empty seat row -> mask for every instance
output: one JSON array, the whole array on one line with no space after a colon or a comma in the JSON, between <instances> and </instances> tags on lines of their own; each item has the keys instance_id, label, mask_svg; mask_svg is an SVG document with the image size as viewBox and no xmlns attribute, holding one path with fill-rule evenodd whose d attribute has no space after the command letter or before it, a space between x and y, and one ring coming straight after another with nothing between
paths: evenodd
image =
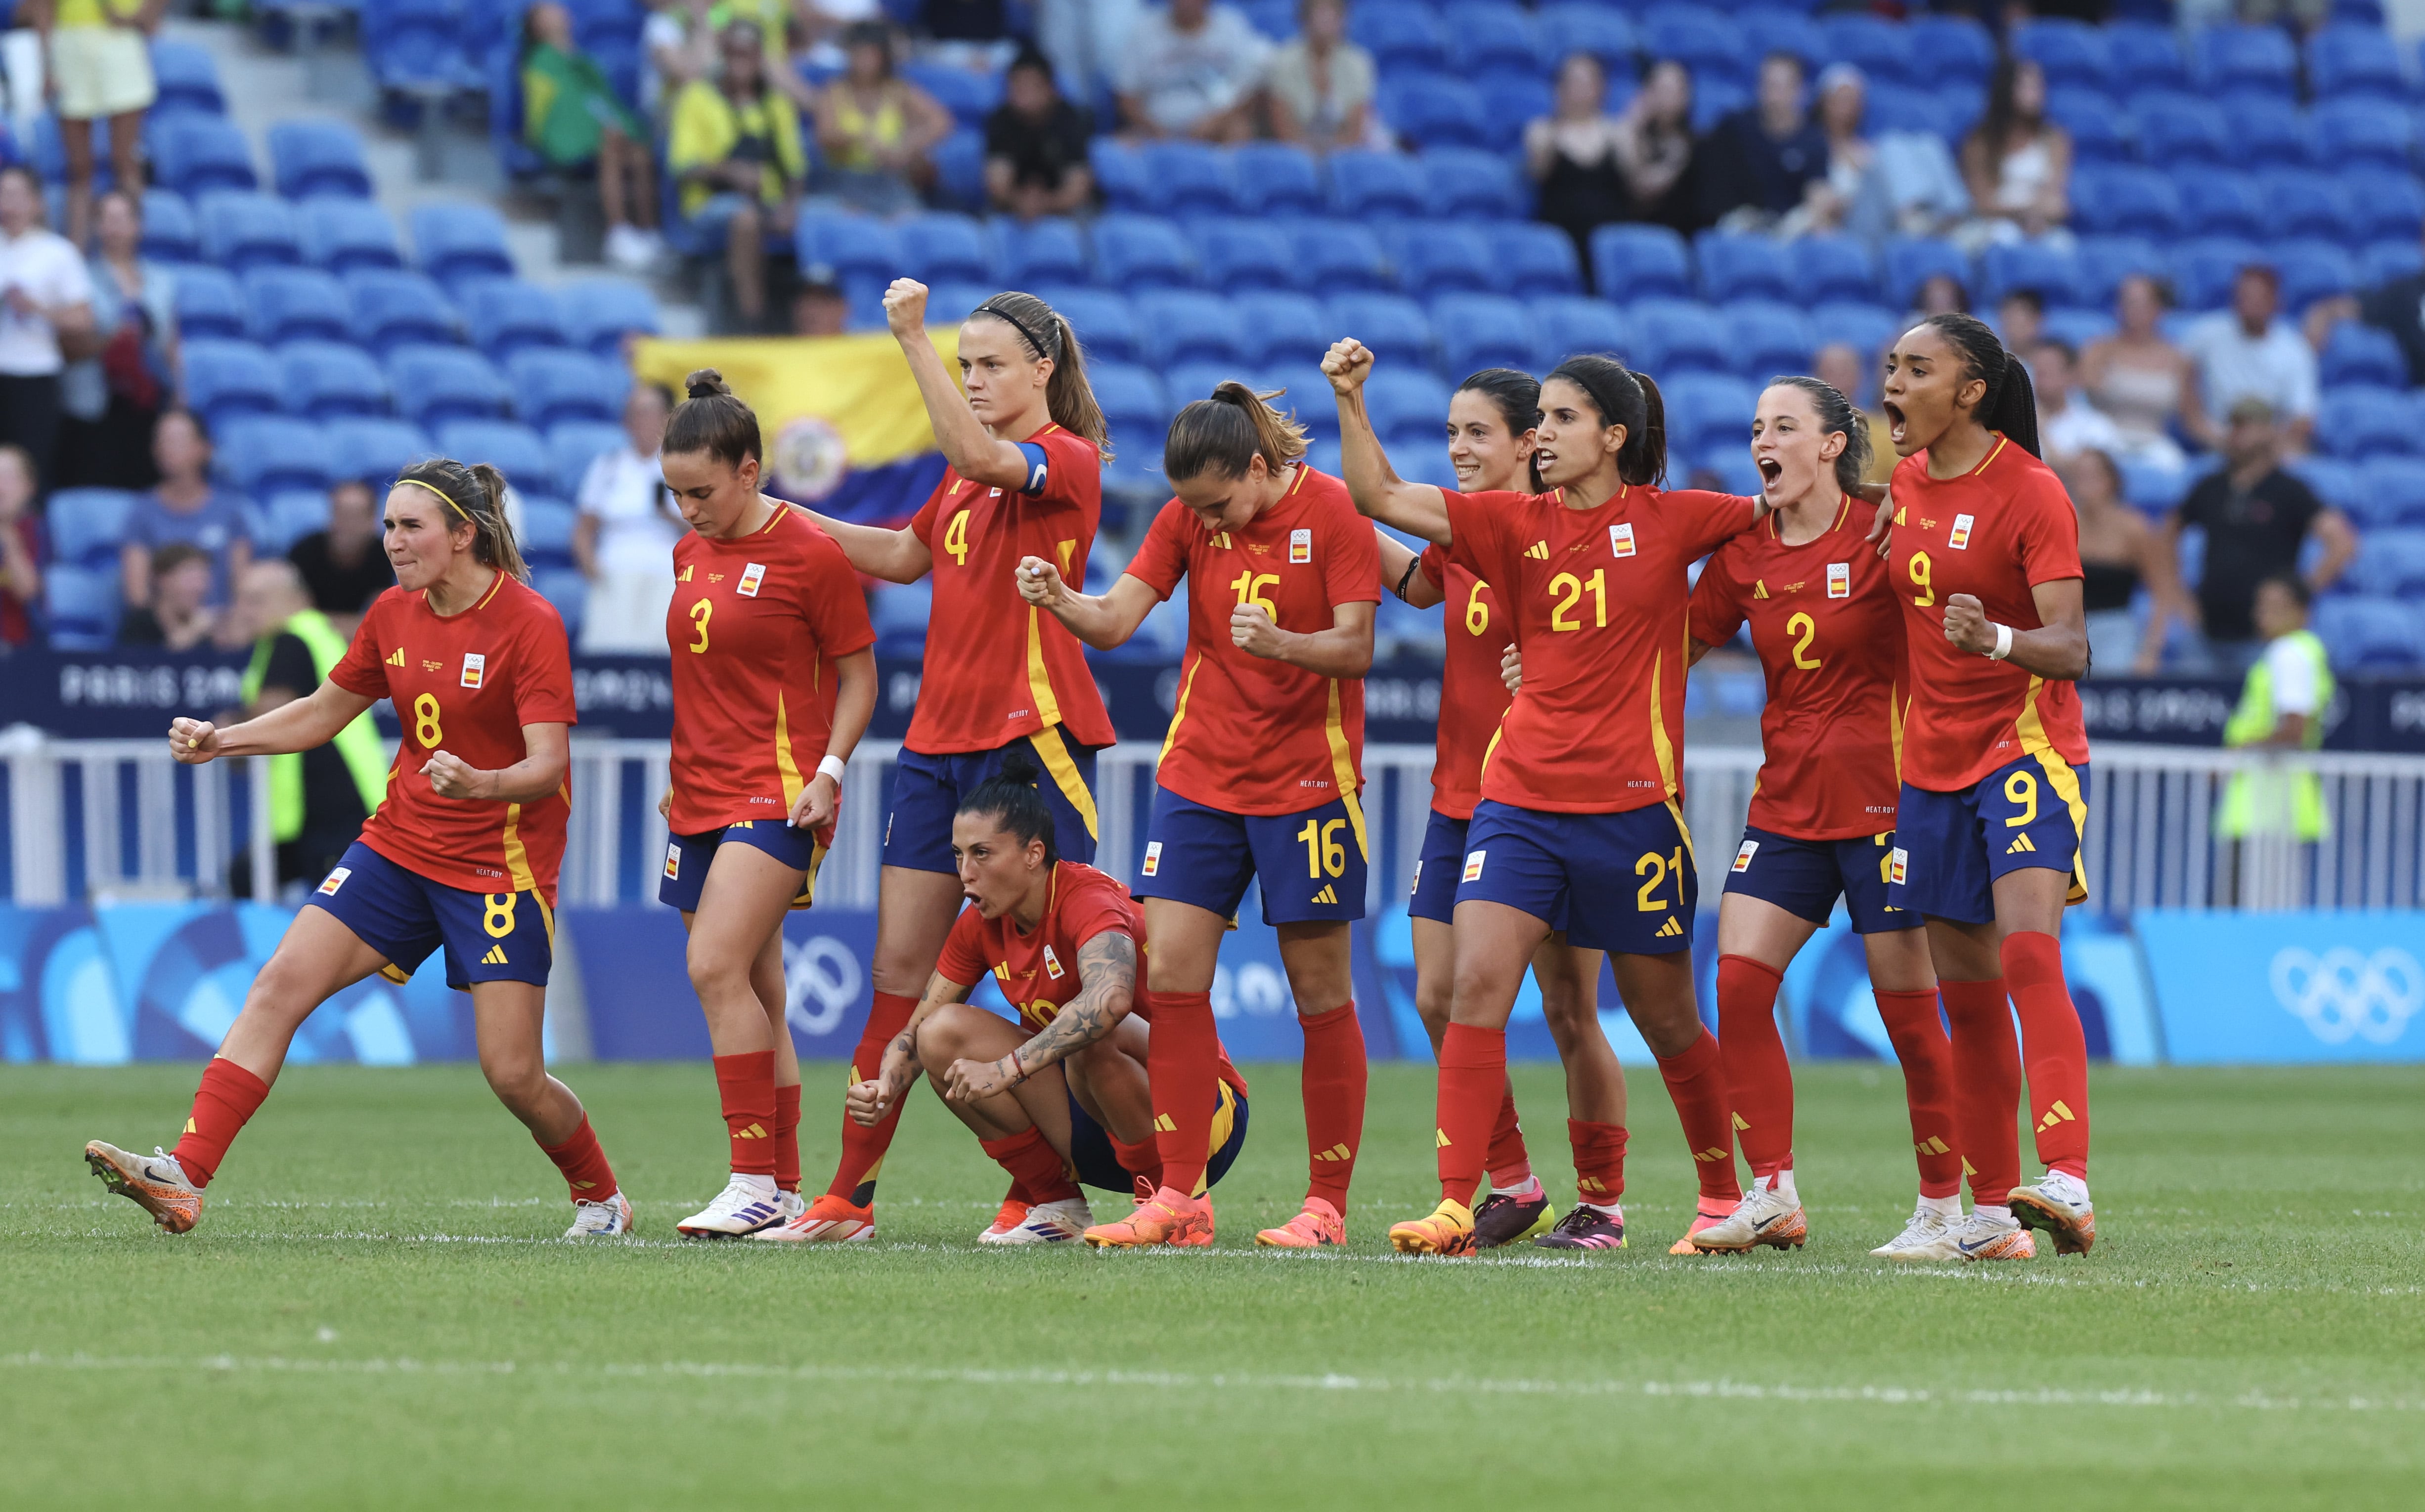
<instances>
[{"instance_id":1,"label":"empty seat row","mask_svg":"<svg viewBox=\"0 0 2425 1512\"><path fill-rule=\"evenodd\" d=\"M654 333L660 325L652 294L642 284L608 277L576 279L553 289L504 278L466 279L452 297L426 275L392 268L361 267L336 276L315 269L271 266L252 268L238 278L206 265L177 268L173 294L180 330L186 339L240 339L272 343L306 338L340 342L382 352L411 342L453 344L471 339L494 357L532 347L570 347L611 358L633 333Z\"/></svg>"},{"instance_id":2,"label":"empty seat row","mask_svg":"<svg viewBox=\"0 0 2425 1512\"><path fill-rule=\"evenodd\" d=\"M330 199L299 203L251 191L220 189L203 192L189 204L173 194L155 191L146 195L146 250L166 261L207 261L237 272L258 265L308 263L339 271L355 266L401 266L405 260L393 222L382 208L368 200ZM416 267L445 283L478 277L514 275L516 267L502 216L490 205L469 201L445 201L416 206L409 219Z\"/></svg>"},{"instance_id":3,"label":"empty seat row","mask_svg":"<svg viewBox=\"0 0 2425 1512\"><path fill-rule=\"evenodd\" d=\"M2048 115L2069 133L2081 163L2141 161L2155 167L2274 167L2337 169L2366 164L2404 170L2412 163L2417 135L2417 119L2405 104L2371 99L2329 100L2305 110L2276 100L2228 97L2219 100L2164 91L2133 94L2122 102L2092 89L2051 90Z\"/></svg>"},{"instance_id":4,"label":"empty seat row","mask_svg":"<svg viewBox=\"0 0 2425 1512\"><path fill-rule=\"evenodd\" d=\"M1227 149L1184 142L1159 142L1134 146L1099 136L1090 147L1090 163L1111 208L1161 215L1333 215L1360 219L1437 216L1519 217L1527 213L1531 195L1513 163L1501 152L1471 150L1499 146L1477 133L1442 139L1437 149L1416 155L1364 150L1341 151L1320 157L1287 143L1252 143ZM1517 116L1515 131L1530 117ZM1469 87L1448 80L1459 91Z\"/></svg>"},{"instance_id":5,"label":"empty seat row","mask_svg":"<svg viewBox=\"0 0 2425 1512\"><path fill-rule=\"evenodd\" d=\"M184 392L187 404L215 425L244 415L285 413L315 420L395 413L426 427L456 418L498 418L509 413L541 427L571 420L612 422L618 417L633 380L621 362L570 350L538 348L517 352L500 364L466 348L415 343L399 346L379 362L360 348L313 338L292 341L275 350L249 342L190 340L184 346Z\"/></svg>"}]
</instances>

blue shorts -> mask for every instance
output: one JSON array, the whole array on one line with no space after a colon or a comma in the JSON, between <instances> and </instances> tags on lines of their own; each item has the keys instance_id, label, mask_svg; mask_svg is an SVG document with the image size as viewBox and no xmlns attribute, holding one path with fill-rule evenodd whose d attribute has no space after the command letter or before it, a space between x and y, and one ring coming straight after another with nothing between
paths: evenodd
<instances>
[{"instance_id":1,"label":"blue shorts","mask_svg":"<svg viewBox=\"0 0 2425 1512\"><path fill-rule=\"evenodd\" d=\"M443 947L447 984L460 991L478 981L507 980L546 985L552 964L553 914L548 904L535 890L490 894L452 887L417 875L357 840L306 902L329 913L388 961L382 974L398 982L408 979L433 950Z\"/></svg>"},{"instance_id":2,"label":"blue shorts","mask_svg":"<svg viewBox=\"0 0 2425 1512\"><path fill-rule=\"evenodd\" d=\"M1889 900L1913 914L1976 925L1994 921L1993 884L1999 877L2029 867L2069 872L2068 903L2083 902L2088 896L2080 848L2089 786L2088 767L2073 767L2049 751L2008 762L1967 790L1936 792L1902 785L1889 871Z\"/></svg>"},{"instance_id":3,"label":"blue shorts","mask_svg":"<svg viewBox=\"0 0 2425 1512\"><path fill-rule=\"evenodd\" d=\"M1678 810L1664 803L1614 814L1555 813L1525 809L1484 799L1469 823L1456 901L1484 900L1506 904L1554 926L1563 915L1569 945L1619 953L1655 955L1688 949L1693 942L1698 879L1690 839Z\"/></svg>"},{"instance_id":4,"label":"blue shorts","mask_svg":"<svg viewBox=\"0 0 2425 1512\"><path fill-rule=\"evenodd\" d=\"M1006 746L990 751L931 756L903 747L898 756L884 839L883 866L956 874L951 841L952 823L963 797L995 773ZM1092 790L1096 768L1094 751L1067 740L1065 727L1057 727L1020 740L1037 757L1048 778L1038 786L1055 820L1055 845L1061 858L1090 865L1094 858L1099 822Z\"/></svg>"},{"instance_id":5,"label":"blue shorts","mask_svg":"<svg viewBox=\"0 0 2425 1512\"><path fill-rule=\"evenodd\" d=\"M744 844L766 852L789 868L804 872L801 887L791 906L796 910L811 907L815 878L828 849L811 833L779 820L746 820L688 836L670 835L660 887L660 902L686 913L697 912L714 855L721 843Z\"/></svg>"},{"instance_id":6,"label":"blue shorts","mask_svg":"<svg viewBox=\"0 0 2425 1512\"><path fill-rule=\"evenodd\" d=\"M1409 916L1451 925L1471 820L1453 818L1435 809L1430 812L1417 865L1408 909ZM1549 921L1554 933L1567 929L1567 911L1562 904L1556 915Z\"/></svg>"},{"instance_id":7,"label":"blue shorts","mask_svg":"<svg viewBox=\"0 0 2425 1512\"><path fill-rule=\"evenodd\" d=\"M1834 841L1807 841L1748 825L1726 878L1725 891L1759 899L1823 928L1829 922L1837 898L1842 896L1855 931L1866 935L1919 928L1921 917L1900 910L1887 899L1894 833Z\"/></svg>"},{"instance_id":8,"label":"blue shorts","mask_svg":"<svg viewBox=\"0 0 2425 1512\"><path fill-rule=\"evenodd\" d=\"M1351 799L1338 798L1316 807L1282 816L1245 816L1213 808L1157 787L1144 853L1132 888L1133 896L1179 900L1234 920L1250 881L1261 882L1265 924L1352 920L1363 917L1368 864L1361 811Z\"/></svg>"},{"instance_id":9,"label":"blue shorts","mask_svg":"<svg viewBox=\"0 0 2425 1512\"><path fill-rule=\"evenodd\" d=\"M1072 1092L1068 1098L1072 1125L1069 1156L1079 1181L1084 1185L1124 1193L1133 1191L1133 1178L1121 1165L1108 1132L1089 1115ZM1218 1082L1218 1098L1211 1127L1211 1152L1198 1195L1219 1182L1243 1148L1248 1122L1248 1100L1227 1081Z\"/></svg>"}]
</instances>

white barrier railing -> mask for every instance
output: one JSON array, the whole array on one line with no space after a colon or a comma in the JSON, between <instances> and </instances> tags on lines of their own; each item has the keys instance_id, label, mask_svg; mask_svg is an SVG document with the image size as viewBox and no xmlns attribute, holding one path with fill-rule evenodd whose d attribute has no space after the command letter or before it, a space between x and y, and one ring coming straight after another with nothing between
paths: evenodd
<instances>
[{"instance_id":1,"label":"white barrier railing","mask_svg":"<svg viewBox=\"0 0 2425 1512\"><path fill-rule=\"evenodd\" d=\"M2123 915L2141 909L2425 908L2425 757L2344 753L2283 756L2110 743L2094 751L2086 857L2094 905ZM158 740L53 740L20 730L0 744L0 778L6 778L12 902L39 906L91 896L223 896L229 859L240 846L253 853L254 897L273 894L264 762L178 768ZM573 805L559 899L571 907L652 899L665 855L666 827L655 807L668 782L664 741L574 739ZM1379 744L1367 749L1365 808L1373 849L1367 910L1405 895L1429 812L1430 747ZM1714 902L1740 833L1760 758L1756 748L1688 747L1685 806L1706 897ZM819 885L821 902L871 909L878 899L884 782L898 744L866 741L850 765L838 839ZM2328 829L2318 841L2303 841L2283 822L2245 840L2217 839L2213 818L2233 775L2248 771L2281 775L2292 766L2315 773ZM1127 880L1142 847L1158 745L1132 740L1099 754L1100 864ZM2290 789L2279 779L2259 785L2270 800ZM236 835L239 787L249 833Z\"/></svg>"}]
</instances>

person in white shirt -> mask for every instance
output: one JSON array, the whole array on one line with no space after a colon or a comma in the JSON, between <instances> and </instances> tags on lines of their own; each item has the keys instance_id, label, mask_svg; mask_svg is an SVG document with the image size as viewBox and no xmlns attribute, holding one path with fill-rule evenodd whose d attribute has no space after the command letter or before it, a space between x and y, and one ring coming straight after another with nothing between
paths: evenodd
<instances>
[{"instance_id":1,"label":"person in white shirt","mask_svg":"<svg viewBox=\"0 0 2425 1512\"><path fill-rule=\"evenodd\" d=\"M1135 24L1115 74L1122 120L1127 129L1150 136L1192 137L1215 142L1244 141L1254 134L1256 106L1270 44L1236 8L1206 0L1171 0L1165 10L1146 12Z\"/></svg>"},{"instance_id":2,"label":"person in white shirt","mask_svg":"<svg viewBox=\"0 0 2425 1512\"><path fill-rule=\"evenodd\" d=\"M91 282L87 265L71 243L42 225L43 198L32 169L13 164L0 169L0 443L21 446L34 462L39 491L47 493L56 479L56 453L62 410L61 377L68 360L95 353Z\"/></svg>"},{"instance_id":3,"label":"person in white shirt","mask_svg":"<svg viewBox=\"0 0 2425 1512\"><path fill-rule=\"evenodd\" d=\"M2091 450L2116 455L2125 450L2124 437L2113 422L2079 392L2075 376L2076 352L2067 342L2045 340L2025 353L2038 406L2040 436L2049 465L2062 468L2066 461Z\"/></svg>"},{"instance_id":4,"label":"person in white shirt","mask_svg":"<svg viewBox=\"0 0 2425 1512\"><path fill-rule=\"evenodd\" d=\"M666 654L665 621L673 592L671 551L685 529L663 483L659 454L673 398L662 384L643 383L633 388L622 415L628 442L593 459L580 485L572 553L590 584L578 646L586 654Z\"/></svg>"},{"instance_id":5,"label":"person in white shirt","mask_svg":"<svg viewBox=\"0 0 2425 1512\"><path fill-rule=\"evenodd\" d=\"M2279 317L2279 277L2271 266L2253 264L2240 268L2234 282L2231 310L2204 317L2193 325L2183 343L2198 378L2195 405L2184 404L2183 422L2206 446L2220 447L2224 427L2220 421L2242 399L2262 399L2281 421L2286 450L2301 454L2308 449L2319 402L2319 367L2316 353L2294 324Z\"/></svg>"}]
</instances>

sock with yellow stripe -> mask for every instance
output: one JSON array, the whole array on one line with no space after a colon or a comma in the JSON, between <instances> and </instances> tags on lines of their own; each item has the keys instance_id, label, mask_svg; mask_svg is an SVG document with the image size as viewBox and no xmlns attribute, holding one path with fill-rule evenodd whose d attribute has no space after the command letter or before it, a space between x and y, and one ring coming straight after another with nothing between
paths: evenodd
<instances>
[{"instance_id":1,"label":"sock with yellow stripe","mask_svg":"<svg viewBox=\"0 0 2425 1512\"><path fill-rule=\"evenodd\" d=\"M1950 1030L1950 1059L1957 1090L1954 1112L1958 1131L1957 1152L1966 1163L1974 1206L2000 1206L2018 1179L2019 1166L2015 1113L2021 1090L2021 1064L2003 978L1982 980L1941 980L1940 992Z\"/></svg>"},{"instance_id":2,"label":"sock with yellow stripe","mask_svg":"<svg viewBox=\"0 0 2425 1512\"><path fill-rule=\"evenodd\" d=\"M1703 1027L1696 1040L1678 1056L1659 1058L1660 1069L1674 1103L1696 1167L1700 1195L1705 1202L1722 1204L1739 1203L1742 1196L1735 1163L1731 1116L1718 1040Z\"/></svg>"},{"instance_id":3,"label":"sock with yellow stripe","mask_svg":"<svg viewBox=\"0 0 2425 1512\"><path fill-rule=\"evenodd\" d=\"M1905 992L1873 991L1873 996L1903 1071L1921 1196L1930 1200L1958 1199L1962 1177L1962 1157L1954 1116L1955 1104L1951 1044L1940 1017L1937 990Z\"/></svg>"},{"instance_id":4,"label":"sock with yellow stripe","mask_svg":"<svg viewBox=\"0 0 2425 1512\"><path fill-rule=\"evenodd\" d=\"M1775 967L1747 956L1725 954L1716 963L1721 1062L1735 1128L1743 1156L1755 1177L1767 1177L1791 1166L1794 1101L1790 1061L1776 1025L1775 1004L1783 979Z\"/></svg>"},{"instance_id":5,"label":"sock with yellow stripe","mask_svg":"<svg viewBox=\"0 0 2425 1512\"><path fill-rule=\"evenodd\" d=\"M827 1194L860 1206L872 1206L876 1174L908 1100L900 1097L877 1125L863 1127L845 1114L841 1128L842 1154ZM918 1003L914 997L878 991L873 994L869 1021L850 1058L854 1079L873 1078L879 1067L887 1046L907 1026Z\"/></svg>"},{"instance_id":6,"label":"sock with yellow stripe","mask_svg":"<svg viewBox=\"0 0 2425 1512\"><path fill-rule=\"evenodd\" d=\"M772 1185L778 1166L774 1127L776 1122L775 1052L771 1049L712 1058L730 1140L731 1171L763 1177Z\"/></svg>"},{"instance_id":7,"label":"sock with yellow stripe","mask_svg":"<svg viewBox=\"0 0 2425 1512\"><path fill-rule=\"evenodd\" d=\"M779 1190L797 1193L801 1184L801 1164L798 1136L801 1103L801 1085L775 1086L775 1142L776 1180Z\"/></svg>"},{"instance_id":8,"label":"sock with yellow stripe","mask_svg":"<svg viewBox=\"0 0 2425 1512\"><path fill-rule=\"evenodd\" d=\"M1301 1088L1308 1139L1309 1174L1309 1197L1324 1199L1343 1216L1365 1115L1368 1075L1367 1053L1354 1002L1300 1019L1304 1039Z\"/></svg>"},{"instance_id":9,"label":"sock with yellow stripe","mask_svg":"<svg viewBox=\"0 0 2425 1512\"><path fill-rule=\"evenodd\" d=\"M1148 1069L1155 1122L1155 1138L1164 1185L1192 1195L1201 1184L1209 1159L1212 1122L1217 1106L1221 1046L1208 991L1185 993L1148 991L1151 1027L1148 1052Z\"/></svg>"},{"instance_id":10,"label":"sock with yellow stripe","mask_svg":"<svg viewBox=\"0 0 2425 1512\"><path fill-rule=\"evenodd\" d=\"M1442 1198L1470 1206L1483 1176L1491 1128L1507 1083L1504 1030L1453 1023L1446 1028L1438 1058L1438 1087L1436 1108L1436 1158Z\"/></svg>"},{"instance_id":11,"label":"sock with yellow stripe","mask_svg":"<svg viewBox=\"0 0 2425 1512\"><path fill-rule=\"evenodd\" d=\"M555 1165L567 1182L571 1200L600 1202L618 1191L617 1181L586 1113L579 1126L570 1138L554 1148L541 1144L542 1153Z\"/></svg>"},{"instance_id":12,"label":"sock with yellow stripe","mask_svg":"<svg viewBox=\"0 0 2425 1512\"><path fill-rule=\"evenodd\" d=\"M1625 1190L1624 1169L1630 1131L1623 1125L1568 1119L1567 1127L1577 1178L1579 1201L1598 1205L1614 1207Z\"/></svg>"},{"instance_id":13,"label":"sock with yellow stripe","mask_svg":"<svg viewBox=\"0 0 2425 1512\"><path fill-rule=\"evenodd\" d=\"M269 1088L261 1078L232 1060L219 1056L207 1062L185 1131L171 1154L187 1178L197 1188L207 1186L233 1140L268 1095Z\"/></svg>"},{"instance_id":14,"label":"sock with yellow stripe","mask_svg":"<svg viewBox=\"0 0 2425 1512\"><path fill-rule=\"evenodd\" d=\"M2000 952L2007 985L2018 1021L2036 1150L2041 1164L2085 1181L2090 1142L2086 1049L2082 1026L2065 982L2059 940L2044 931L2017 931L2006 935Z\"/></svg>"}]
</instances>

